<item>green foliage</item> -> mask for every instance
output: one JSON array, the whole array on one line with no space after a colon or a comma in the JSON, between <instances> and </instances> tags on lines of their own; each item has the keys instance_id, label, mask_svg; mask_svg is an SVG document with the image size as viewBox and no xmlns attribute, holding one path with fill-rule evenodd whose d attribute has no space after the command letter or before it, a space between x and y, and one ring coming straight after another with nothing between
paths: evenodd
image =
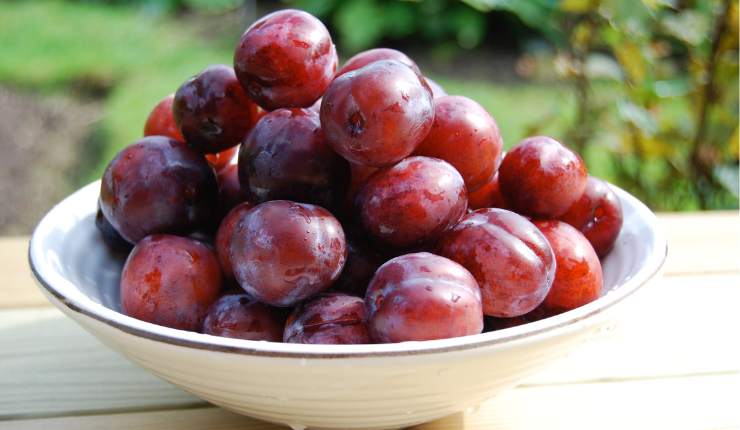
<instances>
[{"instance_id":1,"label":"green foliage","mask_svg":"<svg viewBox=\"0 0 740 430\"><path fill-rule=\"evenodd\" d=\"M96 83L104 89L102 117L95 130L96 142L102 145L98 158L89 160L94 164L82 166L81 183L88 182L98 177L109 160L122 148L141 136L144 122L151 108L159 99L172 92L187 78L210 64L231 62L233 46L221 40L204 39L198 31L198 26L158 14L151 14L149 8L113 7L87 2L31 1L4 4L0 20L0 46L4 47L0 60L0 83L39 92L58 92ZM480 102L497 118L507 147L531 133L530 117L543 118L546 132L558 135L565 131L572 116L574 101L567 88L543 84L502 85L484 81L462 80L447 76L432 76L452 93L468 96Z\"/></svg>"},{"instance_id":2,"label":"green foliage","mask_svg":"<svg viewBox=\"0 0 740 430\"><path fill-rule=\"evenodd\" d=\"M397 1L389 0L358 0L340 1L296 0L287 2L330 20L339 36L341 46L353 52L373 46L381 40L402 38L411 35L428 43L443 44L453 41L461 48L472 48L481 44L488 29L485 14L493 11L512 14L548 41L554 53L542 68L558 71L556 78L572 86L574 102L571 119L560 110L543 116L529 114L530 125L522 127L533 132L543 132L542 124L571 122L560 137L586 156L592 171L623 185L658 209L738 207L738 81L737 2L730 0L695 0L688 2L669 0L444 0Z\"/></svg>"},{"instance_id":3,"label":"green foliage","mask_svg":"<svg viewBox=\"0 0 740 430\"><path fill-rule=\"evenodd\" d=\"M244 0L73 0L81 3L85 3L95 5L119 6L138 7L145 10L150 14L161 15L176 12L192 11L209 13L212 12L221 12L235 9L241 6Z\"/></svg>"},{"instance_id":4,"label":"green foliage","mask_svg":"<svg viewBox=\"0 0 740 430\"><path fill-rule=\"evenodd\" d=\"M85 91L91 86L100 87L105 93L103 114L96 133L106 137L99 159L82 174L80 180L86 182L98 177L109 160L123 147L140 137L146 116L157 101L177 89L181 82L210 64L232 62L232 50L205 39L187 25L134 8L114 6L108 7L87 3L69 3L57 1L4 2L0 16L0 44L3 54L0 58L0 83L42 92L64 91L72 88Z\"/></svg>"},{"instance_id":5,"label":"green foliage","mask_svg":"<svg viewBox=\"0 0 740 430\"><path fill-rule=\"evenodd\" d=\"M668 1L563 0L559 17L566 43L554 42L563 71L562 78L571 82L576 90L577 117L568 134L570 142L576 149L592 153L591 146L604 150L611 163L615 180L659 209L692 208L730 208L738 206L738 163L737 136L738 114L738 52L737 3L732 1L697 1L690 7L679 7ZM614 97L598 100L593 84L597 79L588 68L595 56L603 56L606 51L615 60L609 66L608 78L612 80L617 91Z\"/></svg>"},{"instance_id":6,"label":"green foliage","mask_svg":"<svg viewBox=\"0 0 740 430\"><path fill-rule=\"evenodd\" d=\"M286 4L313 12L330 25L345 55L390 40L409 40L431 47L479 48L496 29L488 27L488 12L503 13L536 32L548 43L525 53L519 62L543 71L538 81L498 83L433 75L450 93L470 96L486 107L497 120L508 148L527 135L542 133L558 137L585 155L590 171L623 186L659 210L738 207L738 4L730 0L475 0L284 0ZM211 63L231 63L233 42L242 26L227 37L223 28L214 29L210 20L207 29L191 24L183 11L225 12L245 3L237 0L61 0L4 2L0 16L0 82L40 92L70 90L104 94L104 114L95 133L106 143L99 161L83 178L92 180L118 150L140 136L142 124L152 105L187 78ZM209 15L223 26L222 17L231 15Z\"/></svg>"},{"instance_id":7,"label":"green foliage","mask_svg":"<svg viewBox=\"0 0 740 430\"><path fill-rule=\"evenodd\" d=\"M426 42L437 43L453 41L461 48L468 49L481 45L487 30L485 15L475 9L473 3L450 0L403 1L395 0L349 0L343 1L331 0L327 1L315 0L286 0L287 5L305 10L330 23L338 36L342 51L349 54L376 46L382 39L402 39L410 36L419 37Z\"/></svg>"}]
</instances>

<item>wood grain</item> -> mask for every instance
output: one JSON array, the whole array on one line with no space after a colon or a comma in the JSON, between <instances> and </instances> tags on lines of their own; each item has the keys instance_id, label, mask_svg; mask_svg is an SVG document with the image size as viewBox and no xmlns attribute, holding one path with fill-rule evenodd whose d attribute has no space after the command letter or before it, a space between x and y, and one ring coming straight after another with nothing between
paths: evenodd
<instances>
[{"instance_id":1,"label":"wood grain","mask_svg":"<svg viewBox=\"0 0 740 430\"><path fill-rule=\"evenodd\" d=\"M669 250L665 268L666 276L672 276L687 274L715 273L730 272L735 273L740 272L740 214L736 211L722 211L720 212L686 213L665 213L659 214L659 219L667 237Z\"/></svg>"},{"instance_id":2,"label":"wood grain","mask_svg":"<svg viewBox=\"0 0 740 430\"><path fill-rule=\"evenodd\" d=\"M730 342L740 325L740 313L736 311L740 298L740 274L733 275L689 276L665 278L658 284L641 291L624 305L629 306L620 315L619 323L609 335L592 341L566 359L553 364L530 380L525 385L561 384L584 383L720 373L740 372L740 342Z\"/></svg>"},{"instance_id":3,"label":"wood grain","mask_svg":"<svg viewBox=\"0 0 740 430\"><path fill-rule=\"evenodd\" d=\"M200 405L204 402L159 379L136 366L100 343L96 339L54 308L48 308L0 311L0 419L109 411Z\"/></svg>"},{"instance_id":4,"label":"wood grain","mask_svg":"<svg viewBox=\"0 0 740 430\"><path fill-rule=\"evenodd\" d=\"M623 315L622 324L607 337L587 343L565 360L553 363L550 368L524 382L524 387L536 387L713 375L730 375L740 373L740 344L717 339L735 339L735 330L740 324L740 315L735 310L740 298L740 275L714 275L716 276L668 278L632 300L633 304ZM118 354L108 349L54 308L0 310L0 370L0 419L131 411L139 408L168 409L203 405L201 401L131 364Z\"/></svg>"},{"instance_id":5,"label":"wood grain","mask_svg":"<svg viewBox=\"0 0 740 430\"><path fill-rule=\"evenodd\" d=\"M430 423L414 427L413 430L449 430L544 429L629 429L633 430L648 429L727 429L740 427L740 416L737 412L736 402L740 392L740 375L726 376L707 376L638 381L515 389L503 394L498 398L481 405L478 410L458 414ZM29 430L64 429L75 430L95 430L103 428L110 430L195 430L208 429L231 430L278 430L284 427L264 423L215 408L207 407L195 409L26 420L0 423L0 429Z\"/></svg>"},{"instance_id":6,"label":"wood grain","mask_svg":"<svg viewBox=\"0 0 740 430\"><path fill-rule=\"evenodd\" d=\"M740 415L737 411L737 399L740 394L740 375L664 379L656 380L574 385L510 390L498 398L483 405L477 413L459 414L414 428L414 430L435 430L574 429L625 430L687 429L696 430L740 428Z\"/></svg>"},{"instance_id":7,"label":"wood grain","mask_svg":"<svg viewBox=\"0 0 740 430\"><path fill-rule=\"evenodd\" d=\"M36 286L31 275L27 260L28 243L29 237L0 237L0 309L39 306L49 306L49 303Z\"/></svg>"}]
</instances>

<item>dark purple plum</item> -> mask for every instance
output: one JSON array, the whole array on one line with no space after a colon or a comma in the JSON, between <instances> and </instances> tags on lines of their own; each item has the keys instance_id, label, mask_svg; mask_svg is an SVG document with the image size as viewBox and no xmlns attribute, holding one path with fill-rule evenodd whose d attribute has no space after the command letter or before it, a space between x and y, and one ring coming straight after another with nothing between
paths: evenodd
<instances>
[{"instance_id":1,"label":"dark purple plum","mask_svg":"<svg viewBox=\"0 0 740 430\"><path fill-rule=\"evenodd\" d=\"M101 180L100 206L105 217L121 236L133 244L148 235L158 233L184 233L194 230L210 221L215 209L217 198L217 184L213 171L201 154L173 139L160 136L148 136L122 150L108 165Z\"/></svg>"},{"instance_id":2,"label":"dark purple plum","mask_svg":"<svg viewBox=\"0 0 740 430\"><path fill-rule=\"evenodd\" d=\"M230 294L220 297L209 309L203 322L202 333L210 335L258 341L264 341L281 342L285 319L283 310L271 307L250 299L246 294Z\"/></svg>"},{"instance_id":3,"label":"dark purple plum","mask_svg":"<svg viewBox=\"0 0 740 430\"><path fill-rule=\"evenodd\" d=\"M404 255L388 261L379 268L369 285L365 300L368 311L368 324L372 337L376 342L387 343L441 339L477 334L483 330L483 316L480 290L473 275L460 265L449 259L429 253L414 253Z\"/></svg>"},{"instance_id":4,"label":"dark purple plum","mask_svg":"<svg viewBox=\"0 0 740 430\"><path fill-rule=\"evenodd\" d=\"M325 293L297 306L288 318L283 335L283 341L289 343L318 344L368 344L373 343L370 337L366 322L366 311L363 300L359 297L335 293Z\"/></svg>"},{"instance_id":5,"label":"dark purple plum","mask_svg":"<svg viewBox=\"0 0 740 430\"><path fill-rule=\"evenodd\" d=\"M236 77L232 68L224 65L214 65L207 68L181 85L175 95L173 107L174 117L188 145L205 154L219 153L239 144L257 121L257 106L244 92Z\"/></svg>"},{"instance_id":6,"label":"dark purple plum","mask_svg":"<svg viewBox=\"0 0 740 430\"><path fill-rule=\"evenodd\" d=\"M340 206L346 194L350 180L350 168L349 163L336 154L326 142L322 132L318 113L311 109L280 109L270 112L261 119L241 146L239 157L239 176L244 190L252 201L259 202L282 199L314 204L333 209Z\"/></svg>"},{"instance_id":7,"label":"dark purple plum","mask_svg":"<svg viewBox=\"0 0 740 430\"><path fill-rule=\"evenodd\" d=\"M237 281L250 296L264 303L281 307L291 306L329 288L340 275L347 256L345 237L341 224L326 210L318 206L282 200L275 200L258 205L239 216L231 241L231 262Z\"/></svg>"}]
</instances>

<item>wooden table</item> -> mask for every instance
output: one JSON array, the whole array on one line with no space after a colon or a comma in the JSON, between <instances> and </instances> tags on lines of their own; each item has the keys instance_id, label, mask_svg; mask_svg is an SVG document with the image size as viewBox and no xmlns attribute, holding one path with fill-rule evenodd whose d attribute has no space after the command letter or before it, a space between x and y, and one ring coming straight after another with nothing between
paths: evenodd
<instances>
[{"instance_id":1,"label":"wooden table","mask_svg":"<svg viewBox=\"0 0 740 430\"><path fill-rule=\"evenodd\" d=\"M666 214L659 216L669 238L669 256L663 281L635 296L630 313L610 336L593 342L476 411L470 411L417 427L416 430L468 429L607 429L719 429L740 428L740 217L734 212L695 214ZM218 409L141 370L104 346L48 304L31 279L26 261L27 237L0 239L0 429L227 429L268 430L280 428Z\"/></svg>"}]
</instances>

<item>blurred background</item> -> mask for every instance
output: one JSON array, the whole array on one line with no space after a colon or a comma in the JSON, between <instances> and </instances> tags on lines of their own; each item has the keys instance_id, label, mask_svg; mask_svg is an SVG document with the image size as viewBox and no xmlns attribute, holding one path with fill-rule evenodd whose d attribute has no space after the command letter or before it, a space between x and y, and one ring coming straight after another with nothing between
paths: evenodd
<instances>
[{"instance_id":1,"label":"blurred background","mask_svg":"<svg viewBox=\"0 0 740 430\"><path fill-rule=\"evenodd\" d=\"M363 49L380 46L402 49L418 63L425 74L440 83L448 93L469 96L486 107L498 122L508 148L527 135L549 134L583 154L591 173L608 179L635 194L655 210L670 211L738 208L738 2L729 0L345 0L242 1L232 0L103 0L32 1L0 0L0 196L0 234L27 234L47 209L75 188L98 178L115 153L141 136L144 122L151 108L187 78L213 63L231 64L234 46L247 25L264 14L283 7L302 8L320 17L331 31L342 60Z\"/></svg>"}]
</instances>

